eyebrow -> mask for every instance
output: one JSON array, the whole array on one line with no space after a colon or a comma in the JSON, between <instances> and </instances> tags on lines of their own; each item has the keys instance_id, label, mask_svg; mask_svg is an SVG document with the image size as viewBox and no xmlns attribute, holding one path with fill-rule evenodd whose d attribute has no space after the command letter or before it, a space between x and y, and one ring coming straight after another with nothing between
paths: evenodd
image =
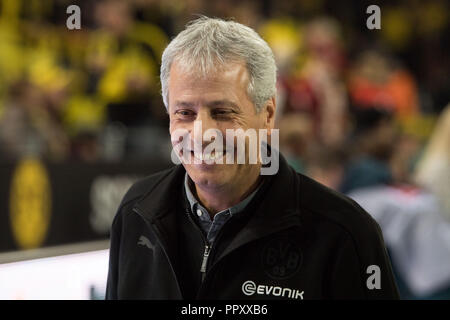
<instances>
[{"instance_id":1,"label":"eyebrow","mask_svg":"<svg viewBox=\"0 0 450 320\"><path fill-rule=\"evenodd\" d=\"M216 107L224 106L228 106L238 110L240 109L238 105L235 103L227 99L222 99L224 100L215 100L207 103L206 105L211 108ZM190 108L194 107L198 104L197 103L184 101L176 101L175 103L175 107L179 108L181 107Z\"/></svg>"},{"instance_id":2,"label":"eyebrow","mask_svg":"<svg viewBox=\"0 0 450 320\"><path fill-rule=\"evenodd\" d=\"M190 108L195 106L195 103L182 101L176 101L175 106L176 107L185 107Z\"/></svg>"},{"instance_id":3,"label":"eyebrow","mask_svg":"<svg viewBox=\"0 0 450 320\"><path fill-rule=\"evenodd\" d=\"M231 107L235 109L240 109L239 106L235 103L227 99L222 99L224 100L218 100L207 103L207 106L210 107L214 107L227 106Z\"/></svg>"}]
</instances>

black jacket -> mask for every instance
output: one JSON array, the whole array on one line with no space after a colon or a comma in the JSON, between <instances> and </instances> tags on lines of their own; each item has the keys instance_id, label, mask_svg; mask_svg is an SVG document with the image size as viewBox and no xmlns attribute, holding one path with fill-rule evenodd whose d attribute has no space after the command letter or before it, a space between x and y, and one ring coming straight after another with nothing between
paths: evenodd
<instances>
[{"instance_id":1,"label":"black jacket","mask_svg":"<svg viewBox=\"0 0 450 320\"><path fill-rule=\"evenodd\" d=\"M202 233L191 218L183 190L185 168L180 165L148 177L133 185L123 199L112 225L109 269L106 298L115 299L295 299L395 299L399 297L379 225L357 203L345 196L329 189L292 169L280 155L280 165L278 173L273 176L266 176L263 186L240 217L231 219L224 225L206 259ZM202 261L205 273L201 273Z\"/></svg>"}]
</instances>

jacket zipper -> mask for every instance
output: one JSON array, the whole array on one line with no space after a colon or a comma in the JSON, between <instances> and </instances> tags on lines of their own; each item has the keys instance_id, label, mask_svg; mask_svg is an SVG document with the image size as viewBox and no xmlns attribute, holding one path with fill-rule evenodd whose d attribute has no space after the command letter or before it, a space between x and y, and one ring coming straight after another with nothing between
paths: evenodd
<instances>
[{"instance_id":1,"label":"jacket zipper","mask_svg":"<svg viewBox=\"0 0 450 320\"><path fill-rule=\"evenodd\" d=\"M194 221L192 218L190 211L187 208L186 212L188 215L189 219L194 226L199 230L204 241L204 245L205 245L203 257L201 267L200 269L202 282L203 283L206 277L209 258L211 252L214 247L214 245L209 243L207 239L205 237L202 231ZM230 220L229 218L222 226L219 231L214 242L217 243L223 230L225 226Z\"/></svg>"},{"instance_id":2,"label":"jacket zipper","mask_svg":"<svg viewBox=\"0 0 450 320\"><path fill-rule=\"evenodd\" d=\"M272 235L272 234L280 232L287 229L291 228L294 225L292 225L279 229L280 230L275 230L265 235L265 237ZM197 299L202 299L202 291L204 291L204 290L203 286L201 286L197 295ZM216 238L216 242L218 240L222 230L223 230L223 228L229 220L227 220L224 225L223 225ZM261 239L260 237L259 239L255 239L247 243L246 244L246 245L255 241L257 241ZM214 268L216 265L218 261L217 261L211 266L210 270ZM206 273L205 273L203 278L202 279L202 283L203 283L206 277ZM211 247L208 252L208 256L211 251Z\"/></svg>"},{"instance_id":3,"label":"jacket zipper","mask_svg":"<svg viewBox=\"0 0 450 320\"><path fill-rule=\"evenodd\" d=\"M168 254L166 250L164 245L162 243L161 238L162 238L157 228L153 228L151 223L147 220L139 210L136 207L132 209L132 210L139 215L153 232L156 236L158 242L166 258L169 265L171 271L174 277L180 297L182 297L181 289L174 269Z\"/></svg>"},{"instance_id":4,"label":"jacket zipper","mask_svg":"<svg viewBox=\"0 0 450 320\"><path fill-rule=\"evenodd\" d=\"M204 253L201 267L200 271L202 275L202 282L203 282L206 275L206 269L208 261L210 249L210 247L209 245L205 245L205 249Z\"/></svg>"},{"instance_id":5,"label":"jacket zipper","mask_svg":"<svg viewBox=\"0 0 450 320\"><path fill-rule=\"evenodd\" d=\"M186 209L186 215L187 213L189 219L194 226L198 229L201 235L204 242L204 252L201 266L200 270L201 276L202 283L203 282L206 276L207 267L208 263L209 256L212 246L207 240L208 239L204 236L203 232L198 226L192 218L190 210Z\"/></svg>"}]
</instances>

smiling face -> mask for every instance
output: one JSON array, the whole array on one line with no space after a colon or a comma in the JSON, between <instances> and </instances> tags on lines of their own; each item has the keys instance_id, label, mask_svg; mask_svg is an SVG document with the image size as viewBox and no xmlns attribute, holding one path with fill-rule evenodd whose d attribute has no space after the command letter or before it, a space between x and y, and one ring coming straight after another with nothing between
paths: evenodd
<instances>
[{"instance_id":1,"label":"smiling face","mask_svg":"<svg viewBox=\"0 0 450 320\"><path fill-rule=\"evenodd\" d=\"M205 149L211 141L194 141L194 121L201 121L202 130L198 136L203 137L203 132L209 129L215 129L220 131L225 140L227 129L256 129L267 129L269 133L273 127L275 110L275 99L270 100L258 114L254 105L247 93L249 78L247 70L243 63L228 63L224 69L211 73L207 78L197 77L191 73L185 71L175 61L172 65L170 72L170 79L168 84L169 92L169 105L168 109L170 120L170 131L171 137L176 129L188 130L191 146L195 143ZM235 158L232 164L224 160L222 164L206 164L203 160L200 164L182 162L190 177L199 188L206 190L239 190L257 180L260 170L261 163L253 164L238 164L236 159L237 153L235 148ZM172 138L172 145L179 143ZM248 147L246 147L246 159L248 159Z\"/></svg>"}]
</instances>

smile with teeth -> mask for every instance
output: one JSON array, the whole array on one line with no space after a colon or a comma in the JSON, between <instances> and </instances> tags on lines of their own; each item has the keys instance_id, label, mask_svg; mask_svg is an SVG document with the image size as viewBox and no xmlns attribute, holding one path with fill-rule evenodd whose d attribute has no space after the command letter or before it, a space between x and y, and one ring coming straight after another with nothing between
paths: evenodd
<instances>
[{"instance_id":1,"label":"smile with teeth","mask_svg":"<svg viewBox=\"0 0 450 320\"><path fill-rule=\"evenodd\" d=\"M201 152L196 153L193 151L191 151L192 155L197 159L201 161L214 161L222 158L226 153L227 152L221 151L214 151L216 150L212 151L212 152L204 154Z\"/></svg>"}]
</instances>

